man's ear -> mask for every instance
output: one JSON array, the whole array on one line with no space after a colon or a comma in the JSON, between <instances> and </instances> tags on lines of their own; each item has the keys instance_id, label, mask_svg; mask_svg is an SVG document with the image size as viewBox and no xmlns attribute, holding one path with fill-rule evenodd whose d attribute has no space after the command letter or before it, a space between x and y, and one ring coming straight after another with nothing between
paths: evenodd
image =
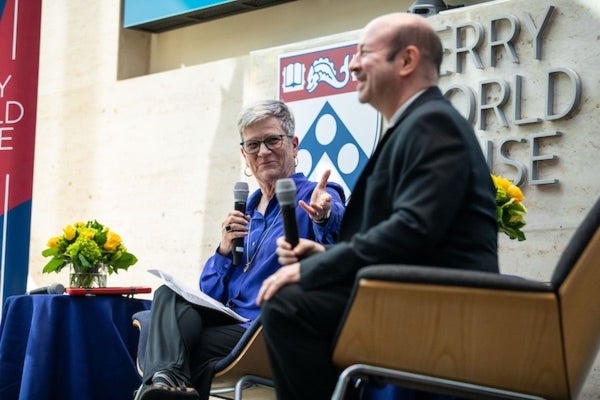
<instances>
[{"instance_id":1,"label":"man's ear","mask_svg":"<svg viewBox=\"0 0 600 400\"><path fill-rule=\"evenodd\" d=\"M411 75L420 64L420 52L418 48L413 45L409 45L399 54L397 60L395 61L399 63L399 74L404 77Z\"/></svg>"}]
</instances>

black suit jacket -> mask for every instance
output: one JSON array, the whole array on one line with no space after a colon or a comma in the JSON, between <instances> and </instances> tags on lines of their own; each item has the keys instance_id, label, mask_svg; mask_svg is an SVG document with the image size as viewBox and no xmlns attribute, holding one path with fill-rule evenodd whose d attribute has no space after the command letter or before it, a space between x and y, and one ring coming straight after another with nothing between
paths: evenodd
<instances>
[{"instance_id":1,"label":"black suit jacket","mask_svg":"<svg viewBox=\"0 0 600 400\"><path fill-rule=\"evenodd\" d=\"M307 289L333 284L352 285L357 271L364 266L388 263L438 266L494 272L498 272L495 190L489 171L473 129L436 87L430 87L411 104L397 123L388 129L366 166L354 188L343 218L339 234L340 241L325 252L301 260L301 286Z\"/></svg>"}]
</instances>

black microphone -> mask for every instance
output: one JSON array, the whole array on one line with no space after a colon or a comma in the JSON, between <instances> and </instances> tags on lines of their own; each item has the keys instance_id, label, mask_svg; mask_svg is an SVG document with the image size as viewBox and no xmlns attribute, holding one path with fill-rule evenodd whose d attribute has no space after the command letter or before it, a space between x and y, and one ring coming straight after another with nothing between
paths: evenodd
<instances>
[{"instance_id":1,"label":"black microphone","mask_svg":"<svg viewBox=\"0 0 600 400\"><path fill-rule=\"evenodd\" d=\"M281 209L283 221L285 239L294 247L298 244L299 240L298 226L296 216L296 187L293 179L286 178L277 180L276 185L276 196Z\"/></svg>"},{"instance_id":2,"label":"black microphone","mask_svg":"<svg viewBox=\"0 0 600 400\"><path fill-rule=\"evenodd\" d=\"M249 193L249 188L247 182L236 182L234 186L233 195L234 193L234 210L242 212L245 216L246 210L246 204ZM242 263L242 259L244 248L244 237L233 239L233 264L238 265Z\"/></svg>"},{"instance_id":3,"label":"black microphone","mask_svg":"<svg viewBox=\"0 0 600 400\"><path fill-rule=\"evenodd\" d=\"M65 288L62 284L58 283L53 283L48 286L42 287L28 291L27 293L28 295L45 294L62 294L65 292Z\"/></svg>"}]
</instances>

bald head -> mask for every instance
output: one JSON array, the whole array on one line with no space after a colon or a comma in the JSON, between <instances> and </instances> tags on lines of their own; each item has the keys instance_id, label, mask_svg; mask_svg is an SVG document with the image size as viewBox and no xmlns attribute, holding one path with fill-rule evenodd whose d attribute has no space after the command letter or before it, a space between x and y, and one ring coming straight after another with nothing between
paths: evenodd
<instances>
[{"instance_id":1,"label":"bald head","mask_svg":"<svg viewBox=\"0 0 600 400\"><path fill-rule=\"evenodd\" d=\"M417 14L403 13L391 13L376 18L366 25L364 31L366 35L370 32L378 32L383 40L387 41L390 50L388 54L388 61L393 60L397 53L401 51L409 45L413 45L419 50L421 58L421 66L428 75L429 79L436 83L438 78L443 55L443 48L439 37L427 19Z\"/></svg>"},{"instance_id":2,"label":"bald head","mask_svg":"<svg viewBox=\"0 0 600 400\"><path fill-rule=\"evenodd\" d=\"M348 66L357 81L358 100L363 103L368 103L381 112L388 121L399 108L415 94L427 88L437 85L442 57L442 46L438 35L425 18L415 14L396 13L385 15L372 20L364 29L357 47L357 53Z\"/></svg>"}]
</instances>

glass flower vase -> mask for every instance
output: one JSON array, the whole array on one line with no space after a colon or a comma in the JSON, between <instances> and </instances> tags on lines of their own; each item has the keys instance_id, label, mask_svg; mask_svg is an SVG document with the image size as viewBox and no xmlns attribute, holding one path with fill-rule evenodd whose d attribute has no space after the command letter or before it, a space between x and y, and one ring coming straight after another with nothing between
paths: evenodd
<instances>
[{"instance_id":1,"label":"glass flower vase","mask_svg":"<svg viewBox=\"0 0 600 400\"><path fill-rule=\"evenodd\" d=\"M70 287L87 288L92 288L107 287L107 269L105 264L99 263L89 270L84 272L76 270L72 264L70 266L70 272L69 281Z\"/></svg>"}]
</instances>

